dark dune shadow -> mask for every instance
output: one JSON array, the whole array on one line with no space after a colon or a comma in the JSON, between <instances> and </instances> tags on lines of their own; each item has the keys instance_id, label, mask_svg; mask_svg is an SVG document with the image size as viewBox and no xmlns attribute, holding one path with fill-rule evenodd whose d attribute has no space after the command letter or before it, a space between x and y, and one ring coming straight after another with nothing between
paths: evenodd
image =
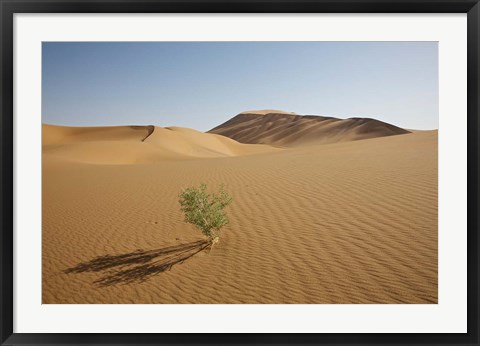
<instances>
[{"instance_id":1,"label":"dark dune shadow","mask_svg":"<svg viewBox=\"0 0 480 346\"><path fill-rule=\"evenodd\" d=\"M108 255L97 257L87 262L80 263L74 267L64 270L66 274L89 272L105 272L105 276L93 282L100 286L107 286L137 282L143 282L155 275L170 269L175 265L183 262L211 245L207 241L203 240L193 242L150 251L138 250L130 253L119 255Z\"/></svg>"},{"instance_id":2,"label":"dark dune shadow","mask_svg":"<svg viewBox=\"0 0 480 346\"><path fill-rule=\"evenodd\" d=\"M144 142L154 131L155 127L153 125L150 125L146 126L130 126L131 129L136 130L147 130L147 134L145 135L143 139L141 139L141 142Z\"/></svg>"}]
</instances>

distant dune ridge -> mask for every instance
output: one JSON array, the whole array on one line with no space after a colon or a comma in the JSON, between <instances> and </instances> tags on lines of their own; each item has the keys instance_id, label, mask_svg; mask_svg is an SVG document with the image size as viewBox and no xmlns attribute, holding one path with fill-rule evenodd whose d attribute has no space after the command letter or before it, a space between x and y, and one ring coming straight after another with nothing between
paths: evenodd
<instances>
[{"instance_id":1,"label":"distant dune ridge","mask_svg":"<svg viewBox=\"0 0 480 346\"><path fill-rule=\"evenodd\" d=\"M279 151L279 147L296 147L306 145L324 144L382 137L410 133L410 131L374 119L364 118L336 119L338 118L306 115L302 116L292 112L269 109L243 112L224 123L205 133L191 129L178 127L134 126L88 127L69 127L43 124L42 140L43 154L47 157L94 164L123 164L150 163L168 160L241 156Z\"/></svg>"},{"instance_id":2,"label":"distant dune ridge","mask_svg":"<svg viewBox=\"0 0 480 346\"><path fill-rule=\"evenodd\" d=\"M129 164L155 162L174 159L209 158L218 157L241 156L279 150L269 146L244 144L220 135L203 133L192 129L177 127L133 126L91 127L69 127L49 125L44 124L42 140L43 152L47 157L51 157L87 163L104 164Z\"/></svg>"},{"instance_id":3,"label":"distant dune ridge","mask_svg":"<svg viewBox=\"0 0 480 346\"><path fill-rule=\"evenodd\" d=\"M243 112L224 123L207 132L223 135L242 143L257 144L265 144L288 147L310 144L323 144L358 140L404 134L411 133L409 131L378 120L367 118L358 118L340 119L332 117L309 115L298 115L294 113L275 110L257 110Z\"/></svg>"}]
</instances>

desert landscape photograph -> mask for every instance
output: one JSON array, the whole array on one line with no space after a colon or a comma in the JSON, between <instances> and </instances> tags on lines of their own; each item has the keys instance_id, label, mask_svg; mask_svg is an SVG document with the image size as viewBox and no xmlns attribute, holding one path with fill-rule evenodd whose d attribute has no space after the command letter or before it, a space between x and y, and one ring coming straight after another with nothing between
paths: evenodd
<instances>
[{"instance_id":1,"label":"desert landscape photograph","mask_svg":"<svg viewBox=\"0 0 480 346\"><path fill-rule=\"evenodd\" d=\"M436 42L43 42L42 51L42 304L438 304L438 47Z\"/></svg>"}]
</instances>

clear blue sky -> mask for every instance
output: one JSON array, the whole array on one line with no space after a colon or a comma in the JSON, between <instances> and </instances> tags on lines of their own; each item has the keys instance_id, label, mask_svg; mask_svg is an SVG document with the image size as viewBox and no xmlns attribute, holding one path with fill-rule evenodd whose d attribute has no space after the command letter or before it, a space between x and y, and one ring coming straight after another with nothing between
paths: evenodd
<instances>
[{"instance_id":1,"label":"clear blue sky","mask_svg":"<svg viewBox=\"0 0 480 346\"><path fill-rule=\"evenodd\" d=\"M278 109L304 114L328 115L342 118L355 117L371 117L410 129L438 129L438 50L435 42L121 42L44 42L42 48L42 123L77 126L134 125L182 126L206 131L247 109Z\"/></svg>"}]
</instances>

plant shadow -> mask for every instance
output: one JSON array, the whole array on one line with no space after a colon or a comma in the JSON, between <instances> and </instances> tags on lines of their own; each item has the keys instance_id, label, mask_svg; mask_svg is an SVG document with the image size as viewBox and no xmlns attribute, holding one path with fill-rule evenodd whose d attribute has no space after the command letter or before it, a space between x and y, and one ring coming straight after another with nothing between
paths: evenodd
<instances>
[{"instance_id":1,"label":"plant shadow","mask_svg":"<svg viewBox=\"0 0 480 346\"><path fill-rule=\"evenodd\" d=\"M90 272L105 272L104 276L93 283L100 286L108 286L138 282L143 282L160 273L170 269L176 264L182 263L186 260L210 246L210 243L205 240L200 240L194 242L182 244L154 250L137 250L130 253L118 255L108 255L97 257L87 262L80 263L74 267L64 270L64 273L68 274Z\"/></svg>"}]
</instances>

